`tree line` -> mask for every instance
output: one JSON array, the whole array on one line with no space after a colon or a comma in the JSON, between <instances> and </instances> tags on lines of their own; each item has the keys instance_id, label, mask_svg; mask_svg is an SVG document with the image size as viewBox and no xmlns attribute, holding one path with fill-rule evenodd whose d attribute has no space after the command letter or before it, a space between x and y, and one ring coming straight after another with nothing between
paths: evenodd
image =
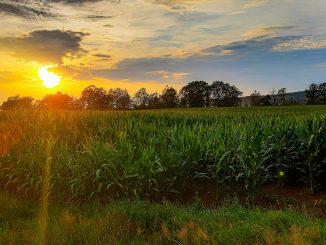
<instances>
[{"instance_id":1,"label":"tree line","mask_svg":"<svg viewBox=\"0 0 326 245\"><path fill-rule=\"evenodd\" d=\"M318 84L314 83L310 84L309 88L306 91L305 89L305 93L307 100L307 104L326 104L326 82Z\"/></svg>"},{"instance_id":2,"label":"tree line","mask_svg":"<svg viewBox=\"0 0 326 245\"><path fill-rule=\"evenodd\" d=\"M80 99L60 92L46 96L40 100L36 100L31 97L22 97L18 96L10 97L1 106L1 110L31 109L35 108L40 109L57 109L78 110L82 109L99 110L106 110L155 109L168 108L209 107L233 107L240 106L242 93L236 86L220 81L215 81L210 84L204 81L193 81L185 85L179 92L174 88L167 85L160 95L156 92L151 94L147 92L146 88L141 88L131 97L127 90L119 88L106 90L101 87L97 87L93 85L87 87L82 91ZM250 106L266 106L289 105L298 104L299 102L292 99L287 99L287 92L286 88L282 88L277 91L274 89L266 95L261 95L259 92L255 91L249 96ZM305 103L313 105L316 104L326 104L326 82L318 84L314 83L310 84L308 89L305 90Z\"/></svg>"},{"instance_id":3,"label":"tree line","mask_svg":"<svg viewBox=\"0 0 326 245\"><path fill-rule=\"evenodd\" d=\"M282 88L277 91L274 89L266 95L262 95L255 90L249 97L251 106L270 106L291 105L302 104L302 102L309 105L326 104L326 82L318 84L314 83L310 84L308 88L304 92L305 100L300 102L292 98L287 98L287 88Z\"/></svg>"},{"instance_id":4,"label":"tree line","mask_svg":"<svg viewBox=\"0 0 326 245\"><path fill-rule=\"evenodd\" d=\"M296 102L295 101L287 100L286 97L287 90L286 88L282 88L277 91L274 88L273 90L269 92L269 94L263 96L258 92L256 90L249 96L250 98L251 106L270 106L285 105L296 104Z\"/></svg>"},{"instance_id":5,"label":"tree line","mask_svg":"<svg viewBox=\"0 0 326 245\"><path fill-rule=\"evenodd\" d=\"M26 109L58 109L77 110L81 109L102 110L155 109L166 108L189 107L209 107L213 106L220 107L240 106L242 92L236 86L220 81L215 81L210 84L204 81L193 81L184 86L179 92L174 88L167 85L161 94L155 93L149 94L145 88L141 88L131 97L126 89L117 88L106 90L101 87L97 87L93 85L86 87L82 92L80 98L73 97L69 95L60 92L46 96L40 100L35 100L31 97L22 97L18 96L10 97L2 104L1 109L5 110Z\"/></svg>"}]
</instances>

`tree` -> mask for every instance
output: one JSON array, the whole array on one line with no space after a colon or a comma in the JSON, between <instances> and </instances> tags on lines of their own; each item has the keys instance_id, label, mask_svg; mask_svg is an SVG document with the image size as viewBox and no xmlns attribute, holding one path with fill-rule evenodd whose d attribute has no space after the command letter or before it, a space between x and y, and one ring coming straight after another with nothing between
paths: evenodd
<instances>
[{"instance_id":1,"label":"tree","mask_svg":"<svg viewBox=\"0 0 326 245\"><path fill-rule=\"evenodd\" d=\"M86 108L96 110L102 110L109 109L113 108L113 100L112 98L103 88L99 88L93 85L91 85L83 90L82 93L80 100L84 105Z\"/></svg>"},{"instance_id":2,"label":"tree","mask_svg":"<svg viewBox=\"0 0 326 245\"><path fill-rule=\"evenodd\" d=\"M140 90L136 92L133 98L133 102L134 108L139 109L146 109L148 106L149 98L149 94L147 92L145 88L141 88Z\"/></svg>"},{"instance_id":3,"label":"tree","mask_svg":"<svg viewBox=\"0 0 326 245\"><path fill-rule=\"evenodd\" d=\"M212 103L215 106L224 106L222 107L238 106L240 102L240 97L242 93L237 87L233 86L232 87L229 83L225 83L222 81L214 81L210 87L210 95Z\"/></svg>"},{"instance_id":4,"label":"tree","mask_svg":"<svg viewBox=\"0 0 326 245\"><path fill-rule=\"evenodd\" d=\"M260 106L271 106L271 102L272 98L270 95L267 95L257 101L257 105Z\"/></svg>"},{"instance_id":5,"label":"tree","mask_svg":"<svg viewBox=\"0 0 326 245\"><path fill-rule=\"evenodd\" d=\"M318 95L321 97L323 104L326 104L326 82L319 84L318 89Z\"/></svg>"},{"instance_id":6,"label":"tree","mask_svg":"<svg viewBox=\"0 0 326 245\"><path fill-rule=\"evenodd\" d=\"M161 98L157 93L152 93L154 94L149 95L148 100L148 108L151 109L156 109L161 108L162 103Z\"/></svg>"},{"instance_id":7,"label":"tree","mask_svg":"<svg viewBox=\"0 0 326 245\"><path fill-rule=\"evenodd\" d=\"M0 107L4 110L25 110L32 109L33 107L33 103L34 99L30 97L21 97L17 95L18 96L10 97L6 100L8 101L3 102L2 106Z\"/></svg>"},{"instance_id":8,"label":"tree","mask_svg":"<svg viewBox=\"0 0 326 245\"><path fill-rule=\"evenodd\" d=\"M210 96L210 87L207 82L203 81L194 81L189 83L181 89L180 94L182 104L187 107L200 107L209 106Z\"/></svg>"},{"instance_id":9,"label":"tree","mask_svg":"<svg viewBox=\"0 0 326 245\"><path fill-rule=\"evenodd\" d=\"M258 106L258 102L260 97L261 97L260 93L255 90L250 96L251 106L256 107L254 106Z\"/></svg>"},{"instance_id":10,"label":"tree","mask_svg":"<svg viewBox=\"0 0 326 245\"><path fill-rule=\"evenodd\" d=\"M275 89L272 89L272 91L270 91L270 95L272 100L272 104L275 105L277 104L277 94Z\"/></svg>"},{"instance_id":11,"label":"tree","mask_svg":"<svg viewBox=\"0 0 326 245\"><path fill-rule=\"evenodd\" d=\"M163 107L166 108L173 108L177 107L178 103L178 95L176 89L175 89L172 87L170 87L166 86L162 93L161 98Z\"/></svg>"},{"instance_id":12,"label":"tree","mask_svg":"<svg viewBox=\"0 0 326 245\"><path fill-rule=\"evenodd\" d=\"M64 94L60 92L56 93L58 94L53 94L45 96L43 99L38 102L38 108L53 109L55 110L64 109L68 110L77 109L79 108L78 101L78 100L66 94Z\"/></svg>"},{"instance_id":13,"label":"tree","mask_svg":"<svg viewBox=\"0 0 326 245\"><path fill-rule=\"evenodd\" d=\"M318 85L314 83L312 83L311 85L310 83L309 89L305 90L305 95L307 99L307 103L312 105L317 103L318 101L318 95L319 91L318 89Z\"/></svg>"},{"instance_id":14,"label":"tree","mask_svg":"<svg viewBox=\"0 0 326 245\"><path fill-rule=\"evenodd\" d=\"M286 88L282 88L278 91L277 95L278 101L279 99L279 104L281 105L285 105L286 99Z\"/></svg>"},{"instance_id":15,"label":"tree","mask_svg":"<svg viewBox=\"0 0 326 245\"><path fill-rule=\"evenodd\" d=\"M117 88L115 89L111 89L109 92L109 96L113 97L112 98L113 104L113 108L118 109L129 109L131 105L131 101L130 96L127 90L125 89Z\"/></svg>"}]
</instances>

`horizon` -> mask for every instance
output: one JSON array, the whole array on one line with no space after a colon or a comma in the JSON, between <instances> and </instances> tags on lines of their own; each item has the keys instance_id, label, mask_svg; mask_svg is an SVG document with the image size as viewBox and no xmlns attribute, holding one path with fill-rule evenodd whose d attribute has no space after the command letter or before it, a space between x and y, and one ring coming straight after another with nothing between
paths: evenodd
<instances>
[{"instance_id":1,"label":"horizon","mask_svg":"<svg viewBox=\"0 0 326 245\"><path fill-rule=\"evenodd\" d=\"M91 84L107 89L120 87L127 90L131 95L144 86L150 93L162 91L167 84L178 90L191 81L201 80L209 82L220 80L236 86L247 96L255 90L267 95L273 88L277 90L284 87L289 91L299 92L305 90L312 82L319 83L326 81L326 32L324 11L326 4L323 0L306 1L234 0L171 0L167 1L155 0L98 0L94 1L82 0L69 1L63 0L32 0L16 1L0 0L0 11L2 27L0 34L0 103L14 95L27 96L39 99L46 95L60 92L78 97L83 89Z\"/></svg>"},{"instance_id":2,"label":"horizon","mask_svg":"<svg viewBox=\"0 0 326 245\"><path fill-rule=\"evenodd\" d=\"M2 101L0 96L0 105L8 99L8 98L17 96L22 97L32 97L35 101L43 99L45 96L59 93L66 94L74 98L78 98L77 99L81 97L82 91L77 95L74 95L57 90L57 91L47 94L42 97L34 97L27 94L25 95L16 94L3 99ZM286 91L286 94L300 93L304 93L305 91L305 89L297 91ZM158 93L156 94L161 95L164 88L166 87L173 87L166 84L165 87L160 91L153 91L150 93L148 94L154 93ZM270 92L264 93L260 93L260 91L254 91L253 89L253 92L257 92L262 96L270 95ZM252 96L249 94L243 94L238 98L244 98ZM131 92L127 89L128 92L132 99L135 93L129 93ZM84 89L91 86L96 86L92 84L87 85ZM111 89L115 89L113 88L104 88L107 92ZM181 89L176 89L179 94L180 90ZM147 90L149 89L145 88L147 92L149 91ZM274 91L277 92L278 90L278 89ZM211 84L210 81L209 84Z\"/></svg>"}]
</instances>

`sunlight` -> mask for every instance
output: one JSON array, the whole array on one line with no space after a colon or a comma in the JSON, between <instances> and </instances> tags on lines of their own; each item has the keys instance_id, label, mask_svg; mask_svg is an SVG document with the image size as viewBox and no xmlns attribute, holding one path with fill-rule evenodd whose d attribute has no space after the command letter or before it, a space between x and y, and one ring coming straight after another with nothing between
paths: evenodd
<instances>
[{"instance_id":1,"label":"sunlight","mask_svg":"<svg viewBox=\"0 0 326 245\"><path fill-rule=\"evenodd\" d=\"M48 71L48 69L53 67L55 66L49 65L47 66L46 66L39 68L38 73L39 78L43 81L44 86L47 88L52 88L58 85L60 81L61 77L53 73Z\"/></svg>"}]
</instances>

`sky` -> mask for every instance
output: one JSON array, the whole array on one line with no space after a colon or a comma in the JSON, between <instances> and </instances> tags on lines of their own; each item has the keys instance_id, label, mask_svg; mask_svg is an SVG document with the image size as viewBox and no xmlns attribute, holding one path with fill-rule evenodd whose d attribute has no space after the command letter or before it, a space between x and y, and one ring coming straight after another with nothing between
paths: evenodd
<instances>
[{"instance_id":1,"label":"sky","mask_svg":"<svg viewBox=\"0 0 326 245\"><path fill-rule=\"evenodd\" d=\"M144 86L150 92L161 92L167 84L179 89L190 81L199 80L210 82L217 80L227 82L236 86L247 95L256 90L263 94L275 89L286 87L288 91L303 91L312 81L317 83L326 81L326 0L136 0L0 0L0 102L13 95L30 96L37 98L60 91L78 97L85 86L94 85L107 89L119 87L127 89L132 94ZM48 89L38 75L38 70L45 66L50 66L49 71L61 77L60 85Z\"/></svg>"}]
</instances>

